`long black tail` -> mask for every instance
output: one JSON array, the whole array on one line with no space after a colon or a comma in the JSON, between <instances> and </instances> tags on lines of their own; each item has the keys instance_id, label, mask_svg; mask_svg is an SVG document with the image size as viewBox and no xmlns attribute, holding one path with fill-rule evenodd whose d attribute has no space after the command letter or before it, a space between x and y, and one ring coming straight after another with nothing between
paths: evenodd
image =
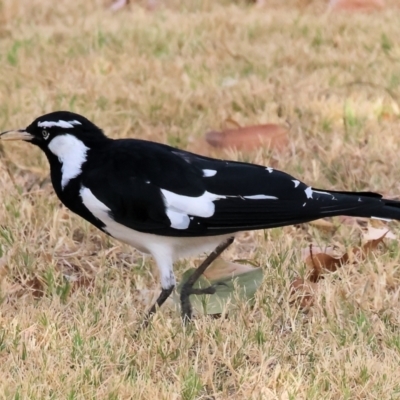
<instances>
[{"instance_id":1,"label":"long black tail","mask_svg":"<svg viewBox=\"0 0 400 400\"><path fill-rule=\"evenodd\" d=\"M317 200L323 200L322 197L325 197L323 203L326 202L326 193L332 196L331 201L327 204L325 206L321 204L320 213L324 216L344 215L358 217L376 218L390 220L400 220L400 201L385 199L380 194L369 192L352 192L326 191L317 189L313 189L313 194L317 195Z\"/></svg>"}]
</instances>

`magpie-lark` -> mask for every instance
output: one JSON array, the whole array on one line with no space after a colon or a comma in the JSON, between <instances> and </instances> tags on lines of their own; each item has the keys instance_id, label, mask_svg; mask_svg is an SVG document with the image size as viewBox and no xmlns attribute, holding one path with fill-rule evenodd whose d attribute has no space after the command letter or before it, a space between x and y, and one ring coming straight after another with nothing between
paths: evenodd
<instances>
[{"instance_id":1,"label":"magpie-lark","mask_svg":"<svg viewBox=\"0 0 400 400\"><path fill-rule=\"evenodd\" d=\"M193 293L214 293L216 288L194 289L193 284L215 258L232 243L236 232L269 228L307 222L323 217L341 215L400 220L400 201L384 199L378 194L367 192L352 192L324 191L313 188L285 173L268 167L246 163L208 158L162 144L136 139L124 139L114 140L106 137L100 129L83 116L65 111L57 111L42 116L36 119L25 129L4 132L0 134L2 140L25 140L39 147L46 155L50 164L52 184L57 195L64 205L109 235L153 256L159 269L162 291L154 306L149 310L149 316L155 312L157 306L161 306L171 293L176 283L172 264L181 257L212 251L203 263L183 286L181 294L182 317L189 320L192 312L189 297Z\"/></svg>"}]
</instances>

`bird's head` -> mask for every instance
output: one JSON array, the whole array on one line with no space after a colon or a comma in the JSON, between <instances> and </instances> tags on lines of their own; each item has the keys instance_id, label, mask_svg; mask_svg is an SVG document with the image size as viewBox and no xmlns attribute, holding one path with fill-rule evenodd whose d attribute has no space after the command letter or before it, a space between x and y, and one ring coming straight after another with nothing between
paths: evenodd
<instances>
[{"instance_id":1,"label":"bird's head","mask_svg":"<svg viewBox=\"0 0 400 400\"><path fill-rule=\"evenodd\" d=\"M66 111L56 111L39 117L32 122L29 126L23 129L12 130L0 133L0 140L22 140L27 141L39 147L47 153L51 152L56 155L67 146L72 152L75 144L81 143L90 148L98 142L107 139L100 129L86 118L78 114Z\"/></svg>"}]
</instances>

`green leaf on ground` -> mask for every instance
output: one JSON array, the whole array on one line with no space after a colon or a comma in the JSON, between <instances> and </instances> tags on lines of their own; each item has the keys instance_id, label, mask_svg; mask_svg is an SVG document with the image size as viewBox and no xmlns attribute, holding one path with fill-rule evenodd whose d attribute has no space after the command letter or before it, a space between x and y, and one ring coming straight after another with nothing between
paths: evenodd
<instances>
[{"instance_id":1,"label":"green leaf on ground","mask_svg":"<svg viewBox=\"0 0 400 400\"><path fill-rule=\"evenodd\" d=\"M221 314L227 304L229 310L239 302L248 301L253 301L255 293L261 284L263 277L263 272L262 268L254 268L239 274L229 276L215 280L209 280L202 275L193 287L198 288L205 288L211 285L216 285L216 293L212 295L191 295L190 299L193 307L196 312L204 314ZM182 285L196 269L193 268L188 270L183 274L181 282L172 297L175 304L179 305L180 301L179 297Z\"/></svg>"}]
</instances>

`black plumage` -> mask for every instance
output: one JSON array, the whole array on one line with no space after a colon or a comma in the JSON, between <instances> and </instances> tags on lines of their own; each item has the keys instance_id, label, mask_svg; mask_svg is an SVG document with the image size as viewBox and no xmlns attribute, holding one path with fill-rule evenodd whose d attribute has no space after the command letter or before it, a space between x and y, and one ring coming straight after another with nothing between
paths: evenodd
<instances>
[{"instance_id":1,"label":"black plumage","mask_svg":"<svg viewBox=\"0 0 400 400\"><path fill-rule=\"evenodd\" d=\"M156 304L161 305L171 292L175 284L172 265L177 258L218 247L216 254L230 244L230 237L240 231L269 228L311 221L322 217L343 215L400 220L400 202L384 199L379 194L364 192L341 192L314 189L286 173L259 165L208 158L158 143L134 139L113 140L105 136L99 128L80 115L68 112L54 112L38 118L25 129L1 133L1 139L20 138L38 146L44 151L50 163L52 183L59 198L67 207L108 234L154 256L161 273L162 292ZM191 312L188 297L194 291L190 285L183 292L184 315L190 316ZM198 275L207 267L206 262L199 270Z\"/></svg>"}]
</instances>

